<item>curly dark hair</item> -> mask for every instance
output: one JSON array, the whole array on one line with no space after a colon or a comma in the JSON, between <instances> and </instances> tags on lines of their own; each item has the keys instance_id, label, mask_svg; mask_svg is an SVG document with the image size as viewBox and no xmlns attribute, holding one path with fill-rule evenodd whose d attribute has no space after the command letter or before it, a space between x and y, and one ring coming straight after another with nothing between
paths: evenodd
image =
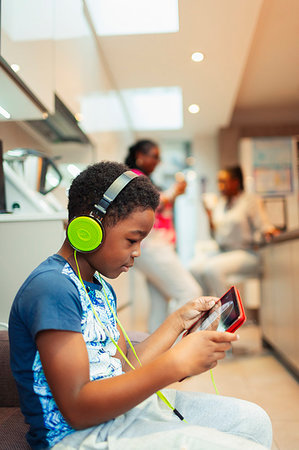
<instances>
[{"instance_id":1,"label":"curly dark hair","mask_svg":"<svg viewBox=\"0 0 299 450\"><path fill-rule=\"evenodd\" d=\"M244 189L244 181L243 174L242 170L240 166L229 166L231 167L226 167L224 170L228 173L231 179L237 179L239 183L240 190L243 191Z\"/></svg>"},{"instance_id":2,"label":"curly dark hair","mask_svg":"<svg viewBox=\"0 0 299 450\"><path fill-rule=\"evenodd\" d=\"M129 169L126 165L120 163L107 161L103 161L89 166L74 179L69 189L68 202L68 209L69 221L75 217L82 215L88 215L92 212L94 216L98 216L94 205L99 203L104 193L116 178ZM155 211L159 203L159 193L147 176L138 176L128 183L111 204L107 210L107 212L103 219L103 223L107 226L113 226L119 221L125 219L132 211L151 209Z\"/></svg>"},{"instance_id":3,"label":"curly dark hair","mask_svg":"<svg viewBox=\"0 0 299 450\"><path fill-rule=\"evenodd\" d=\"M147 139L143 139L136 142L136 143L129 147L128 152L128 154L125 159L125 163L129 168L134 169L138 168L136 164L137 155L138 153L142 153L147 154L154 147L158 147L157 143L151 140Z\"/></svg>"}]
</instances>

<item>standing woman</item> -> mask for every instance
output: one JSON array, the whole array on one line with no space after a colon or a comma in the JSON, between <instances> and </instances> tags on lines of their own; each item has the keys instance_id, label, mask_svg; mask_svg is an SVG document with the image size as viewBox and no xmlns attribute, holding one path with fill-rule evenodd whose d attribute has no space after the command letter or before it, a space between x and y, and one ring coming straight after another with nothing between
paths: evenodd
<instances>
[{"instance_id":1,"label":"standing woman","mask_svg":"<svg viewBox=\"0 0 299 450\"><path fill-rule=\"evenodd\" d=\"M149 290L150 300L150 312L148 322L148 331L153 332L164 320L171 311L179 307L188 300L202 295L201 287L182 264L175 250L175 229L173 223L173 208L176 197L184 193L186 186L186 181L182 180L177 182L168 190L160 193L160 205L156 213L154 226L148 237L144 240L140 257L135 260L135 265L145 276ZM160 161L160 150L157 144L150 140L140 140L130 147L125 162L129 168L138 174L150 177Z\"/></svg>"}]
</instances>

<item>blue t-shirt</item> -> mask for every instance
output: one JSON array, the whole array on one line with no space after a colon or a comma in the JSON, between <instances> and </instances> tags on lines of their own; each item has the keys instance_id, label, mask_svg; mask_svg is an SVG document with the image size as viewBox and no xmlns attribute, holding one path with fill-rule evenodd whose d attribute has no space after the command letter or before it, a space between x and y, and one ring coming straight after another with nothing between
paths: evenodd
<instances>
[{"instance_id":1,"label":"blue t-shirt","mask_svg":"<svg viewBox=\"0 0 299 450\"><path fill-rule=\"evenodd\" d=\"M115 357L116 350L115 346L107 335L107 330L114 340L118 341L119 335L115 318L109 307L105 298L105 292L111 306L116 314L116 297L111 285L95 274L94 283L85 282L88 296L76 274L64 258L58 255L53 255L46 260L33 271L21 287L16 296L11 309L9 321L9 333L12 371L17 383L20 396L21 408L26 420L30 425L30 429L27 435L27 440L33 449L42 449L52 447L68 434L75 431L65 420L59 410L52 395L43 371L35 340L37 333L46 329L65 330L82 333L88 351L90 367L90 380L105 378L122 374L121 361ZM101 324L96 318L91 306L91 301L96 312L105 328Z\"/></svg>"}]
</instances>

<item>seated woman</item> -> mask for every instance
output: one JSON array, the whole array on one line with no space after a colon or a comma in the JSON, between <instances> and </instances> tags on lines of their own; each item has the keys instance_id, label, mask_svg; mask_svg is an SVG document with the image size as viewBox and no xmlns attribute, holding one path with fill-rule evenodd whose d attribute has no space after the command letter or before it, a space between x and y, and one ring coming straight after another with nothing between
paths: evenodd
<instances>
[{"instance_id":1,"label":"seated woman","mask_svg":"<svg viewBox=\"0 0 299 450\"><path fill-rule=\"evenodd\" d=\"M209 221L211 235L216 241L218 249L204 256L200 255L194 258L190 266L190 271L202 287L205 295L213 295L220 296L226 291L229 277L233 275L256 276L261 272L261 264L260 257L257 251L257 244L264 239L269 240L272 235L280 233L269 221L260 198L254 194L244 192L243 176L241 167L237 166L218 171L218 187L221 195L213 208L209 208L207 204L204 204Z\"/></svg>"}]
</instances>

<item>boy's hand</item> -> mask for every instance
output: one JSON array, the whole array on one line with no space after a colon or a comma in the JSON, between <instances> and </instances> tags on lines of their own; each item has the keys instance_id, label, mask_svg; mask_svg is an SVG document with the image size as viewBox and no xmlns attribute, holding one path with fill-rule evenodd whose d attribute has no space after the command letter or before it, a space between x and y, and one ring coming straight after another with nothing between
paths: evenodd
<instances>
[{"instance_id":1,"label":"boy's hand","mask_svg":"<svg viewBox=\"0 0 299 450\"><path fill-rule=\"evenodd\" d=\"M204 311L211 309L217 302L220 299L216 297L211 297L205 296L207 297L200 297L195 299L188 302L173 313L176 315L177 323L179 328L179 332L189 329L200 317Z\"/></svg>"},{"instance_id":2,"label":"boy's hand","mask_svg":"<svg viewBox=\"0 0 299 450\"><path fill-rule=\"evenodd\" d=\"M217 365L218 360L225 358L225 352L231 348L231 342L236 340L240 337L234 333L211 331L198 331L185 337L174 346L171 350L175 365L179 375L183 379L186 377L199 374L213 368Z\"/></svg>"}]
</instances>

